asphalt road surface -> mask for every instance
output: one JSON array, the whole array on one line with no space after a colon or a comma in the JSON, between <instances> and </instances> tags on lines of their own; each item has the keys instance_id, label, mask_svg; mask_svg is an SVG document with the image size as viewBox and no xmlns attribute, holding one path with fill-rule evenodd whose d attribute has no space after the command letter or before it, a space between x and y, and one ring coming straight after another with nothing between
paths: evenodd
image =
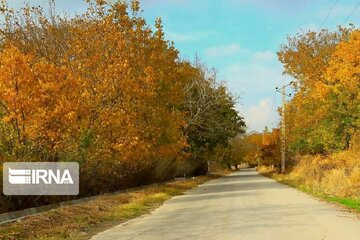
<instances>
[{"instance_id":1,"label":"asphalt road surface","mask_svg":"<svg viewBox=\"0 0 360 240\"><path fill-rule=\"evenodd\" d=\"M173 198L151 213L144 216L127 222L94 236L93 240L133 240L138 239L145 240L192 239L257 240L360 240L360 221L359 217L329 203L325 203L297 190L281 184L260 175L253 169L245 169L228 176L210 181L188 192L184 195Z\"/></svg>"}]
</instances>

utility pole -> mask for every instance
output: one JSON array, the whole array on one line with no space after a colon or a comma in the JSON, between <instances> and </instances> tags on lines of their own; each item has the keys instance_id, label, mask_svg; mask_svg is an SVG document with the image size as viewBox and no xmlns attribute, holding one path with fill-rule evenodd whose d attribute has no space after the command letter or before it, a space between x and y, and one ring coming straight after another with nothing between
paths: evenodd
<instances>
[{"instance_id":1,"label":"utility pole","mask_svg":"<svg viewBox=\"0 0 360 240\"><path fill-rule=\"evenodd\" d=\"M276 90L282 94L282 100L281 119L281 173L284 173L286 168L286 124L285 126L286 111L285 106L286 108L286 96L291 96L291 94L286 94L286 87L287 87L293 84L293 81L291 81L290 84L281 86L281 90L280 92L278 87L276 87Z\"/></svg>"},{"instance_id":2,"label":"utility pole","mask_svg":"<svg viewBox=\"0 0 360 240\"><path fill-rule=\"evenodd\" d=\"M286 138L285 118L285 107L286 103L285 92L285 85L283 85L282 88L282 108L281 127L281 173L284 173L285 171L285 163L286 153L285 155L286 148L285 146L286 142Z\"/></svg>"}]
</instances>

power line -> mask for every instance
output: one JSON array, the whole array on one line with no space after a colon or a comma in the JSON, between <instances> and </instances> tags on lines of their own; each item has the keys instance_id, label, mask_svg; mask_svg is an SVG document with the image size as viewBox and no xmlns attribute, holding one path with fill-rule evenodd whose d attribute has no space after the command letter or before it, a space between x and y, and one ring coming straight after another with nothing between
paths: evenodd
<instances>
[{"instance_id":1,"label":"power line","mask_svg":"<svg viewBox=\"0 0 360 240\"><path fill-rule=\"evenodd\" d=\"M360 1L359 1L352 10L342 25L343 25L349 20L352 15L360 5Z\"/></svg>"},{"instance_id":2,"label":"power line","mask_svg":"<svg viewBox=\"0 0 360 240\"><path fill-rule=\"evenodd\" d=\"M339 0L336 0L332 7L328 13L326 17L322 23L320 27L321 30L323 26L326 22L332 12L336 5L338 1Z\"/></svg>"},{"instance_id":3,"label":"power line","mask_svg":"<svg viewBox=\"0 0 360 240\"><path fill-rule=\"evenodd\" d=\"M270 118L272 114L275 101L276 95L276 91L275 89L274 93L270 109L269 110L268 116L266 122L267 125L265 126L270 127L268 126L269 124Z\"/></svg>"}]
</instances>

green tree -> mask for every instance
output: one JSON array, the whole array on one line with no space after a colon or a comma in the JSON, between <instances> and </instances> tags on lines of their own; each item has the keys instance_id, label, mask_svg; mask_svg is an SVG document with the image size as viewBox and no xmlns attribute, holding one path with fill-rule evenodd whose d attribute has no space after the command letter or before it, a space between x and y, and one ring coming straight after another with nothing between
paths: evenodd
<instances>
[{"instance_id":1,"label":"green tree","mask_svg":"<svg viewBox=\"0 0 360 240\"><path fill-rule=\"evenodd\" d=\"M204 159L204 152L213 152L217 146L221 146L225 147L229 145L231 139L245 131L245 123L243 117L235 110L236 99L229 93L224 84L217 82L217 78L216 71L208 69L197 61L195 64L196 71L195 71L192 79L186 87L186 100L183 107L187 123L184 129L184 133L188 140L189 146L186 150L192 154L192 161L197 162L198 169L195 171L205 172L207 168L207 159Z\"/></svg>"}]
</instances>

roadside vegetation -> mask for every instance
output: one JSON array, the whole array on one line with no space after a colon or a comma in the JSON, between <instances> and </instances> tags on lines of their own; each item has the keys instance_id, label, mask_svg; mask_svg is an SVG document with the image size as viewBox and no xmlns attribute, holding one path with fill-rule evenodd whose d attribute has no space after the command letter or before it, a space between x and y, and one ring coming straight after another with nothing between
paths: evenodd
<instances>
[{"instance_id":1,"label":"roadside vegetation","mask_svg":"<svg viewBox=\"0 0 360 240\"><path fill-rule=\"evenodd\" d=\"M245 125L242 115L235 110L236 99L227 89L224 83L218 80L215 70L209 69L198 60L191 62L181 59L178 51L173 44L165 39L161 18L156 19L154 26L148 25L143 17L139 2L87 0L88 8L84 13L71 17L56 12L55 1L50 1L49 9L26 5L20 10L10 9L3 0L0 8L1 18L5 20L0 29L0 162L33 161L77 161L80 166L80 194L78 198L105 193L172 179L176 176L206 174L208 165L206 157L216 149L229 147L233 138L244 132ZM73 199L73 197L39 196L21 196L9 197L0 195L0 213ZM224 160L220 155L218 160L221 164Z\"/></svg>"},{"instance_id":2,"label":"roadside vegetation","mask_svg":"<svg viewBox=\"0 0 360 240\"><path fill-rule=\"evenodd\" d=\"M339 203L350 207L359 210L360 198L360 54L360 30L351 25L349 28L340 28L333 32L325 29L315 32L300 33L288 39L287 43L283 45L278 53L279 61L284 64L285 73L294 79L293 90L295 94L291 100L286 104L286 137L287 171L285 175L278 174L280 165L280 138L279 129L275 129L270 132L265 130L263 134L255 133L250 135L252 139L257 139L256 143L252 141L255 151L251 160L260 164L260 171L264 172L278 180L284 182L330 201Z\"/></svg>"},{"instance_id":3,"label":"roadside vegetation","mask_svg":"<svg viewBox=\"0 0 360 240\"><path fill-rule=\"evenodd\" d=\"M257 168L258 172L265 176L273 179L279 182L296 188L304 192L326 201L337 204L340 206L344 206L348 209L358 213L360 212L360 199L357 195L353 196L345 196L341 197L337 194L333 195L326 192L320 187L315 188L313 183L309 184L305 184L301 179L302 178L291 173L285 174L280 174L276 168L262 165ZM331 185L332 189L335 185Z\"/></svg>"},{"instance_id":4,"label":"roadside vegetation","mask_svg":"<svg viewBox=\"0 0 360 240\"><path fill-rule=\"evenodd\" d=\"M88 239L95 234L110 228L123 222L147 213L161 205L165 201L174 196L183 194L186 191L208 180L218 177L219 175L210 175L197 177L193 179L183 180L160 184L156 184L136 190L108 195L102 195L91 201L71 206L62 207L46 212L34 216L30 216L18 221L0 226L0 239L8 240L29 239L57 240L64 239Z\"/></svg>"}]
</instances>

